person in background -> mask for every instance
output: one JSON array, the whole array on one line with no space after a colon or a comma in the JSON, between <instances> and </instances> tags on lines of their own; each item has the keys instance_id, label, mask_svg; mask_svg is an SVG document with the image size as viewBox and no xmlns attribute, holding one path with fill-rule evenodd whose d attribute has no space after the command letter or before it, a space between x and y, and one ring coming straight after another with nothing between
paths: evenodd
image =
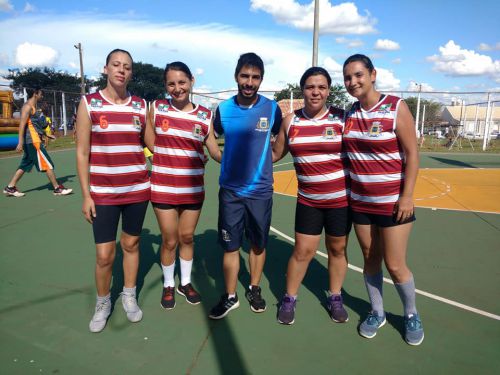
<instances>
[{"instance_id":1,"label":"person in background","mask_svg":"<svg viewBox=\"0 0 500 375\"><path fill-rule=\"evenodd\" d=\"M19 152L23 151L23 156L21 163L13 176L3 191L6 196L21 197L25 196L25 193L19 191L16 186L19 181L26 172L30 172L34 165L39 172L45 172L49 180L53 187L53 194L57 196L64 196L72 193L72 189L66 188L58 182L54 172L54 164L45 148L42 137L44 133L43 129L47 126L45 119L37 110L37 104L43 97L43 91L39 86L32 89L28 89L29 98L22 108L19 129L19 138L16 150Z\"/></svg>"}]
</instances>

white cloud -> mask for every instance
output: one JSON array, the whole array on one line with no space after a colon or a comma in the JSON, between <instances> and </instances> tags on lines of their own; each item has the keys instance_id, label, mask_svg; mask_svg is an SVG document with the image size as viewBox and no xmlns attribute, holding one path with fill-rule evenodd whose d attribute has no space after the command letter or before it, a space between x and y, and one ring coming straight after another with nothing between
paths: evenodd
<instances>
[{"instance_id":1,"label":"white cloud","mask_svg":"<svg viewBox=\"0 0 500 375\"><path fill-rule=\"evenodd\" d=\"M500 42L498 42L494 45L490 45L486 43L480 43L478 47L479 50L481 51L485 51L500 50Z\"/></svg>"},{"instance_id":2,"label":"white cloud","mask_svg":"<svg viewBox=\"0 0 500 375\"><path fill-rule=\"evenodd\" d=\"M401 58L396 58L392 60L392 63L395 64L399 64L403 61L402 60Z\"/></svg>"},{"instance_id":3,"label":"white cloud","mask_svg":"<svg viewBox=\"0 0 500 375\"><path fill-rule=\"evenodd\" d=\"M0 11L9 12L13 10L14 8L10 1L8 0L0 0Z\"/></svg>"},{"instance_id":4,"label":"white cloud","mask_svg":"<svg viewBox=\"0 0 500 375\"><path fill-rule=\"evenodd\" d=\"M27 13L30 12L32 12L36 11L36 7L30 3L28 1L25 5L24 9L23 11Z\"/></svg>"},{"instance_id":5,"label":"white cloud","mask_svg":"<svg viewBox=\"0 0 500 375\"><path fill-rule=\"evenodd\" d=\"M16 53L15 57L16 63L23 67L35 67L52 66L56 63L58 58L58 54L56 50L50 47L26 42L25 43L18 45L16 49Z\"/></svg>"},{"instance_id":6,"label":"white cloud","mask_svg":"<svg viewBox=\"0 0 500 375\"><path fill-rule=\"evenodd\" d=\"M339 82L343 83L343 69L341 64L337 63L334 59L330 57L326 57L323 62L323 67L329 72L331 76L333 81L339 81Z\"/></svg>"},{"instance_id":7,"label":"white cloud","mask_svg":"<svg viewBox=\"0 0 500 375\"><path fill-rule=\"evenodd\" d=\"M196 76L200 76L204 74L204 72L205 72L203 68L197 68L195 71Z\"/></svg>"},{"instance_id":8,"label":"white cloud","mask_svg":"<svg viewBox=\"0 0 500 375\"><path fill-rule=\"evenodd\" d=\"M122 48L130 51L135 61L147 62L159 67L164 67L167 61L181 60L194 69L203 65L205 73L197 79L200 85L209 83L218 89L234 86L233 72L239 55L246 52L253 51L260 55L266 63L262 90L277 90L283 87L282 82L297 82L306 68L310 66L310 44L291 38L269 36L219 24L196 24L158 23L130 18L125 23L122 17L103 15L84 15L72 14L49 18L40 15L24 14L16 18L0 20L0 36L3 51L15 51L18 45L28 42L51 47L43 53L33 53L32 48L20 48L15 61L16 65L9 68L47 64L59 69L78 70L69 64L78 58L78 51L72 46L78 42L82 43L84 70L87 76L100 74L106 56L112 48ZM29 29L24 25L34 25Z\"/></svg>"},{"instance_id":9,"label":"white cloud","mask_svg":"<svg viewBox=\"0 0 500 375\"><path fill-rule=\"evenodd\" d=\"M389 51L398 50L400 49L400 45L396 42L388 39L378 39L375 44L374 49L377 50L382 50Z\"/></svg>"},{"instance_id":10,"label":"white cloud","mask_svg":"<svg viewBox=\"0 0 500 375\"><path fill-rule=\"evenodd\" d=\"M360 15L355 4L351 2L342 3L338 5L332 5L330 0L319 0L319 27L320 33L329 34L366 34L376 32L375 25L377 21L367 10L365 15ZM293 0L276 0L272 1L266 0L251 0L251 10L256 11L262 10L272 15L277 22L283 24L288 24L300 30L308 31L313 29L314 23L314 0L307 4L301 4L297 1Z\"/></svg>"},{"instance_id":11,"label":"white cloud","mask_svg":"<svg viewBox=\"0 0 500 375\"><path fill-rule=\"evenodd\" d=\"M418 92L419 90L423 92L429 92L434 91L434 88L430 85L427 83L418 83L414 81L410 81L406 89L406 91Z\"/></svg>"},{"instance_id":12,"label":"white cloud","mask_svg":"<svg viewBox=\"0 0 500 375\"><path fill-rule=\"evenodd\" d=\"M364 45L363 41L359 39L351 39L343 37L338 37L334 39L336 40L335 41L340 44L346 44L347 47L353 49L351 48L356 48L360 47Z\"/></svg>"},{"instance_id":13,"label":"white cloud","mask_svg":"<svg viewBox=\"0 0 500 375\"><path fill-rule=\"evenodd\" d=\"M431 56L426 59L434 63L434 70L445 73L446 75L455 76L472 76L487 75L491 76L496 80L500 79L500 60L494 60L489 56L479 54L472 50L462 49L460 45L456 44L452 39L443 46L439 47L440 54Z\"/></svg>"},{"instance_id":14,"label":"white cloud","mask_svg":"<svg viewBox=\"0 0 500 375\"><path fill-rule=\"evenodd\" d=\"M396 90L400 89L400 80L395 77L393 72L389 70L382 68L376 68L377 73L376 84L377 89L385 91Z\"/></svg>"}]
</instances>

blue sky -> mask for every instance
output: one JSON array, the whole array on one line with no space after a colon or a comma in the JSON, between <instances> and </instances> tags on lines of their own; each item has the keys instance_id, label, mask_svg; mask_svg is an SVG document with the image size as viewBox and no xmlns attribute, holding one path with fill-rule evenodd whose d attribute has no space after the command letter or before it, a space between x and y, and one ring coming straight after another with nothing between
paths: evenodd
<instances>
[{"instance_id":1,"label":"blue sky","mask_svg":"<svg viewBox=\"0 0 500 375\"><path fill-rule=\"evenodd\" d=\"M310 66L312 58L312 0L266 0L116 1L38 1L0 0L0 74L5 74L8 69L35 66L47 66L77 74L79 70L78 53L73 46L80 41L83 45L85 75L96 78L102 70L106 54L115 47L130 50L135 60L163 67L167 62L178 60L186 62L195 74L197 90L206 92L235 88L233 73L237 58L243 52L254 51L262 56L267 66L262 89L278 90L290 82L298 82L303 71ZM346 57L357 52L371 56L378 71L377 83L380 89L397 90L416 90L415 82L423 85L423 90L446 91L500 91L500 28L498 24L500 2L485 0L478 2L457 0L453 2L434 0L405 1L379 0L346 2L327 0L320 0L320 19L319 64L328 69L336 82L342 82L341 66Z\"/></svg>"}]
</instances>

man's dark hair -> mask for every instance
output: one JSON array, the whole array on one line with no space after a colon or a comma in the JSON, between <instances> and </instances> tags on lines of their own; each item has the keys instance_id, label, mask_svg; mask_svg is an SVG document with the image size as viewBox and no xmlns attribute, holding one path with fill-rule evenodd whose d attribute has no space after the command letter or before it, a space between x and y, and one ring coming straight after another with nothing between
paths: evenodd
<instances>
[{"instance_id":1,"label":"man's dark hair","mask_svg":"<svg viewBox=\"0 0 500 375\"><path fill-rule=\"evenodd\" d=\"M264 76L264 64L262 59L256 54L252 52L251 52L240 55L240 57L239 57L235 71L235 78L237 77L241 69L245 66L250 66L258 68L260 70L262 79Z\"/></svg>"},{"instance_id":2,"label":"man's dark hair","mask_svg":"<svg viewBox=\"0 0 500 375\"><path fill-rule=\"evenodd\" d=\"M33 97L34 94L39 92L42 91L41 87L37 85L32 88L27 88L26 90L29 98Z\"/></svg>"}]
</instances>

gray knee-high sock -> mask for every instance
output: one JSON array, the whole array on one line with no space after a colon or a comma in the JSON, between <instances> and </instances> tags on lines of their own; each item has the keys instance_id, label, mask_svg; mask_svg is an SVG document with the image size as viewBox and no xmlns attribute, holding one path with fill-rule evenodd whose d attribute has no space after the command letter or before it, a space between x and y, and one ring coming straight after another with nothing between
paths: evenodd
<instances>
[{"instance_id":1,"label":"gray knee-high sock","mask_svg":"<svg viewBox=\"0 0 500 375\"><path fill-rule=\"evenodd\" d=\"M383 282L383 274L381 270L379 273L374 275L370 275L364 274L364 278L369 298L371 303L372 309L375 313L376 311L379 316L384 316L383 299L383 288L382 290Z\"/></svg>"},{"instance_id":2,"label":"gray knee-high sock","mask_svg":"<svg viewBox=\"0 0 500 375\"><path fill-rule=\"evenodd\" d=\"M416 306L416 302L415 285L413 275L411 275L410 279L405 283L396 283L394 284L400 297L403 304L405 317L411 314L417 314Z\"/></svg>"}]
</instances>

